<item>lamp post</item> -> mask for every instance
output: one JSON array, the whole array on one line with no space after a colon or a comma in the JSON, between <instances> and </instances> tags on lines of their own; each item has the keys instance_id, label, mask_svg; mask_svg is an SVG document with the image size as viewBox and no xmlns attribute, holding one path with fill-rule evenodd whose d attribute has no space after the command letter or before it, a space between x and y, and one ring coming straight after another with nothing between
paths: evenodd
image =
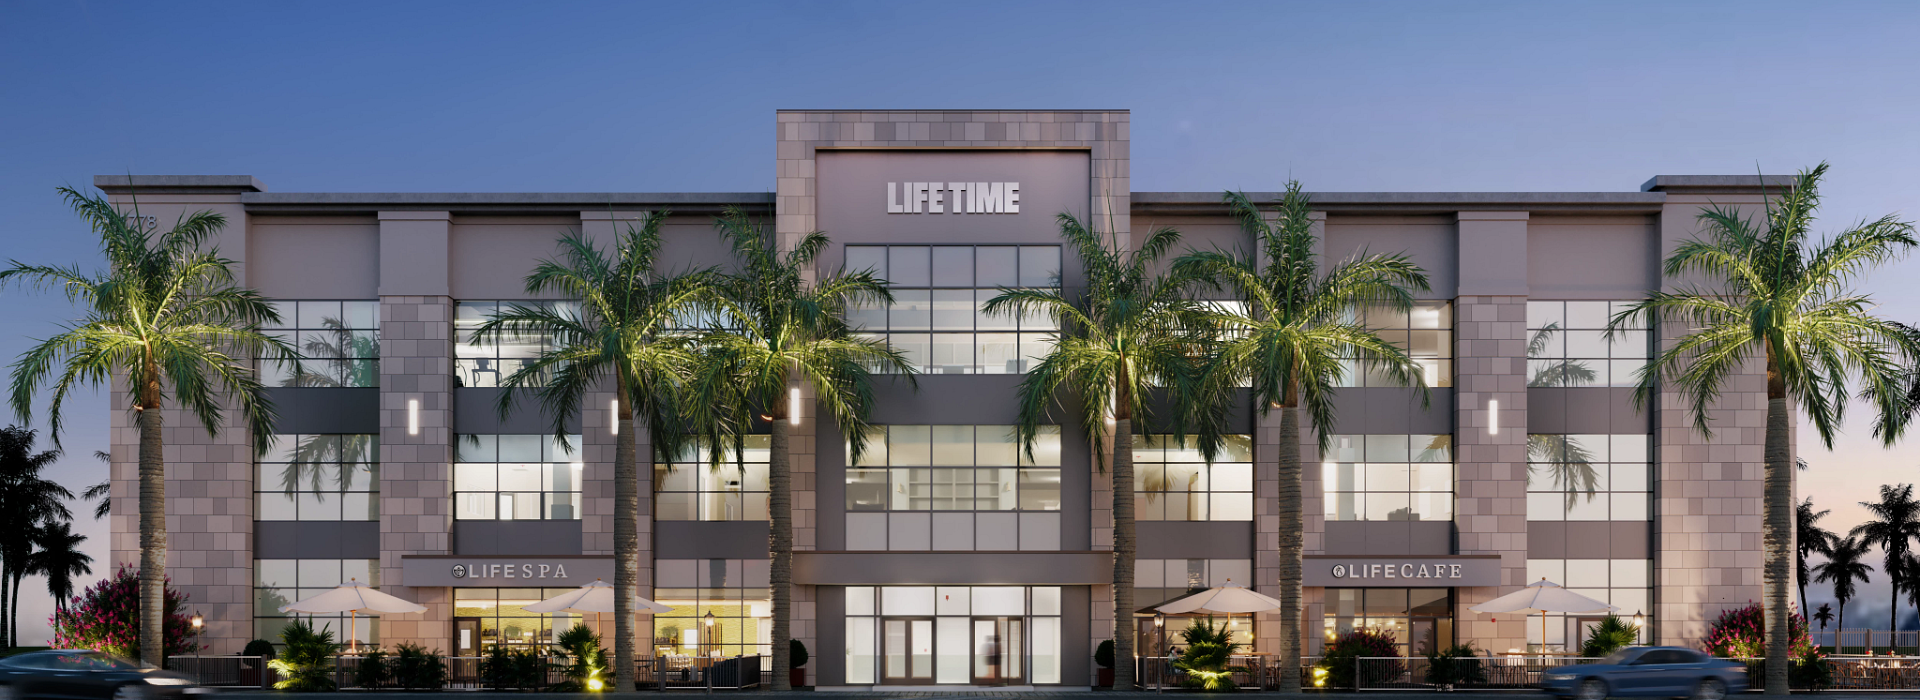
<instances>
[{"instance_id":1,"label":"lamp post","mask_svg":"<svg viewBox=\"0 0 1920 700\"><path fill-rule=\"evenodd\" d=\"M703 617L703 622L705 629L705 637L709 651L709 656L714 645L713 634L713 626L715 622L715 617L710 610Z\"/></svg>"},{"instance_id":2,"label":"lamp post","mask_svg":"<svg viewBox=\"0 0 1920 700\"><path fill-rule=\"evenodd\" d=\"M1644 641L1646 636L1645 633L1645 618L1642 611L1637 610L1632 619L1636 630L1637 641Z\"/></svg>"},{"instance_id":3,"label":"lamp post","mask_svg":"<svg viewBox=\"0 0 1920 700\"><path fill-rule=\"evenodd\" d=\"M197 610L190 619L191 628L197 633L204 627L204 618Z\"/></svg>"},{"instance_id":4,"label":"lamp post","mask_svg":"<svg viewBox=\"0 0 1920 700\"><path fill-rule=\"evenodd\" d=\"M1156 612L1153 619L1153 623L1156 635L1156 649L1158 654L1165 654L1165 638L1164 629L1165 617L1164 613Z\"/></svg>"}]
</instances>

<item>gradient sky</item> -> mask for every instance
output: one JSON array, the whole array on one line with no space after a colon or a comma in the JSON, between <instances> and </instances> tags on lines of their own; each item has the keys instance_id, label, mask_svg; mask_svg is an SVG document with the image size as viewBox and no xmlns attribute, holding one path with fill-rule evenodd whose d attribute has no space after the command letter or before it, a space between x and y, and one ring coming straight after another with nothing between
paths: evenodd
<instances>
[{"instance_id":1,"label":"gradient sky","mask_svg":"<svg viewBox=\"0 0 1920 700\"><path fill-rule=\"evenodd\" d=\"M1002 3L973 0L959 3L575 4L433 3L10 3L0 10L0 259L97 265L94 238L57 200L56 185L87 186L95 174L253 174L275 191L766 191L772 188L775 108L1131 108L1134 190L1276 189L1291 176L1317 191L1632 191L1654 174L1787 173L1827 159L1835 168L1823 191L1830 226L1896 211L1919 218L1920 5L1909 3L1177 3ZM1879 484L1916 481L1913 444L1882 450L1857 419L1829 453L1803 429L1801 454L1813 464L1802 490L1834 513L1825 523L1841 530L1858 522ZM72 404L64 458L54 475L75 490L106 477L91 451L105 447L108 405L98 394ZM10 359L74 313L61 298L0 291L0 359ZM1905 260L1866 282L1889 318L1920 323L1920 263ZM24 643L39 643L51 604L33 579L23 600ZM1887 623L1884 586L1848 606L1850 621ZM105 525L79 522L97 561L106 562Z\"/></svg>"}]
</instances>

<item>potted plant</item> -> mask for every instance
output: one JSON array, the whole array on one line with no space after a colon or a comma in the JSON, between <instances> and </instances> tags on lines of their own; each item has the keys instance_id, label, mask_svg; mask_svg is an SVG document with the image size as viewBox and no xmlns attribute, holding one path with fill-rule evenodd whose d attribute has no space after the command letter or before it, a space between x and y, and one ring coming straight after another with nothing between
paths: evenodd
<instances>
[{"instance_id":1,"label":"potted plant","mask_svg":"<svg viewBox=\"0 0 1920 700\"><path fill-rule=\"evenodd\" d=\"M806 673L803 668L809 660L808 648L798 639L790 639L790 687L799 688L805 686Z\"/></svg>"},{"instance_id":2,"label":"potted plant","mask_svg":"<svg viewBox=\"0 0 1920 700\"><path fill-rule=\"evenodd\" d=\"M1114 650L1115 646L1113 640L1105 640L1097 647L1094 657L1095 662L1099 667L1097 674L1097 687L1109 688L1113 686L1114 680Z\"/></svg>"},{"instance_id":3,"label":"potted plant","mask_svg":"<svg viewBox=\"0 0 1920 700\"><path fill-rule=\"evenodd\" d=\"M1186 688L1208 692L1232 692L1238 690L1238 685L1232 678L1233 673L1246 671L1243 667L1230 666L1231 656L1240 645L1232 641L1227 625L1214 625L1210 615L1206 620L1197 621L1181 633L1186 648L1173 664L1175 668L1185 672L1182 684Z\"/></svg>"}]
</instances>

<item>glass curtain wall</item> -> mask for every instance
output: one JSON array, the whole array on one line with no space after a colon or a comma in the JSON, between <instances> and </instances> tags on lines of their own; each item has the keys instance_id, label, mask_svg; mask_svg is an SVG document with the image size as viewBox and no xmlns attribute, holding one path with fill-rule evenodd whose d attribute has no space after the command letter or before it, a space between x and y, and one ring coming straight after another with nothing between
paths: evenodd
<instances>
[{"instance_id":1,"label":"glass curtain wall","mask_svg":"<svg viewBox=\"0 0 1920 700\"><path fill-rule=\"evenodd\" d=\"M673 665L686 663L696 656L727 657L771 653L770 561L762 559L664 559L656 561L655 601L672 607L673 611L653 615L653 652Z\"/></svg>"},{"instance_id":2,"label":"glass curtain wall","mask_svg":"<svg viewBox=\"0 0 1920 700\"><path fill-rule=\"evenodd\" d=\"M581 491L584 466L581 435L568 436L571 451L552 435L508 435L469 434L455 436L456 462L454 469L453 494L456 520L576 520L581 518Z\"/></svg>"},{"instance_id":3,"label":"glass curtain wall","mask_svg":"<svg viewBox=\"0 0 1920 700\"><path fill-rule=\"evenodd\" d=\"M1060 587L982 586L887 586L845 588L846 684L865 685L919 681L946 684L965 684L1003 680L1043 685L1061 683L1061 591Z\"/></svg>"},{"instance_id":4,"label":"glass curtain wall","mask_svg":"<svg viewBox=\"0 0 1920 700\"><path fill-rule=\"evenodd\" d=\"M1253 517L1253 451L1251 435L1226 435L1222 452L1211 465L1205 461L1196 442L1190 439L1183 444L1171 434L1133 435L1134 455L1139 491L1136 495L1136 519L1143 521L1251 521Z\"/></svg>"},{"instance_id":5,"label":"glass curtain wall","mask_svg":"<svg viewBox=\"0 0 1920 700\"><path fill-rule=\"evenodd\" d=\"M764 521L768 520L770 437L766 435L745 435L740 450L727 449L721 456L718 466L711 463L711 452L703 440L694 439L670 463L655 464L654 479L656 504L655 519L678 521Z\"/></svg>"},{"instance_id":6,"label":"glass curtain wall","mask_svg":"<svg viewBox=\"0 0 1920 700\"><path fill-rule=\"evenodd\" d=\"M295 349L301 359L298 368L282 366L272 362L260 362L260 381L267 386L290 387L379 387L379 301L353 300L348 301L281 301L273 303L281 318L280 322L262 325L262 333L280 338Z\"/></svg>"},{"instance_id":7,"label":"glass curtain wall","mask_svg":"<svg viewBox=\"0 0 1920 700\"><path fill-rule=\"evenodd\" d=\"M257 463L256 494L256 519L263 521L305 520L324 521L371 521L379 519L380 486L378 436L370 434L280 434L274 436L267 452Z\"/></svg>"},{"instance_id":8,"label":"glass curtain wall","mask_svg":"<svg viewBox=\"0 0 1920 700\"><path fill-rule=\"evenodd\" d=\"M845 247L847 271L869 270L888 283L895 301L890 306L849 309L847 322L860 332L886 341L924 374L1020 374L1050 349L1050 335L1058 328L1051 319L1039 316L1020 317L982 314L980 307L1007 288L1059 287L1060 282L1061 246L849 246Z\"/></svg>"}]
</instances>

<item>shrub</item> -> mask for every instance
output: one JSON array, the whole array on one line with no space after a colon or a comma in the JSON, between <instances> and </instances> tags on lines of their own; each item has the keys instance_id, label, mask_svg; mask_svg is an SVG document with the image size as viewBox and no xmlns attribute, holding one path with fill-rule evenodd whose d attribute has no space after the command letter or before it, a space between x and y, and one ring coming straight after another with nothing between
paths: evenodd
<instances>
[{"instance_id":1,"label":"shrub","mask_svg":"<svg viewBox=\"0 0 1920 700\"><path fill-rule=\"evenodd\" d=\"M262 639L255 639L246 644L241 653L242 656L272 657L276 654L274 645L269 641Z\"/></svg>"},{"instance_id":2,"label":"shrub","mask_svg":"<svg viewBox=\"0 0 1920 700\"><path fill-rule=\"evenodd\" d=\"M1367 679L1356 678L1355 671L1356 659L1363 657L1400 657L1401 653L1395 638L1386 632L1369 629L1358 629L1340 636L1325 646L1320 661L1315 665L1325 672L1327 686L1338 688L1357 688L1362 680L1374 681L1397 677L1406 670L1400 661L1389 662L1383 667L1369 667Z\"/></svg>"},{"instance_id":3,"label":"shrub","mask_svg":"<svg viewBox=\"0 0 1920 700\"><path fill-rule=\"evenodd\" d=\"M354 682L357 687L364 689L378 689L383 688L391 681L391 673L386 652L378 650L372 650L362 654L355 669Z\"/></svg>"},{"instance_id":4,"label":"shrub","mask_svg":"<svg viewBox=\"0 0 1920 700\"><path fill-rule=\"evenodd\" d=\"M1483 685L1487 683L1486 670L1478 652L1470 642L1427 653L1427 681L1437 686L1451 687L1457 685Z\"/></svg>"},{"instance_id":5,"label":"shrub","mask_svg":"<svg viewBox=\"0 0 1920 700\"><path fill-rule=\"evenodd\" d=\"M1101 642L1098 646L1094 655L1094 659L1099 666L1103 668L1113 668L1114 664L1115 644L1113 640L1109 639Z\"/></svg>"},{"instance_id":6,"label":"shrub","mask_svg":"<svg viewBox=\"0 0 1920 700\"><path fill-rule=\"evenodd\" d=\"M97 650L133 659L139 659L139 576L137 568L123 564L113 576L104 579L75 597L65 610L53 615L49 622L54 632L52 647L57 648ZM189 617L181 612L188 597L171 587L169 578L164 590L164 607L163 630L165 655L171 656L195 653L205 648L195 641Z\"/></svg>"},{"instance_id":7,"label":"shrub","mask_svg":"<svg viewBox=\"0 0 1920 700\"><path fill-rule=\"evenodd\" d=\"M1623 620L1615 615L1609 614L1592 629L1582 646L1582 656L1592 658L1603 658L1623 648L1633 645L1638 639L1640 628Z\"/></svg>"},{"instance_id":8,"label":"shrub","mask_svg":"<svg viewBox=\"0 0 1920 700\"><path fill-rule=\"evenodd\" d=\"M1227 624L1215 625L1210 615L1206 620L1197 621L1181 632L1186 648L1173 663L1173 667L1187 671L1181 685L1193 689L1214 692L1231 692L1239 689L1231 677L1232 673L1243 669L1229 665L1230 657L1240 644L1233 642Z\"/></svg>"},{"instance_id":9,"label":"shrub","mask_svg":"<svg viewBox=\"0 0 1920 700\"><path fill-rule=\"evenodd\" d=\"M445 686L447 674L444 662L437 650L430 652L420 645L401 643L391 660L391 684L405 690L437 690Z\"/></svg>"},{"instance_id":10,"label":"shrub","mask_svg":"<svg viewBox=\"0 0 1920 700\"><path fill-rule=\"evenodd\" d=\"M331 629L315 630L308 621L300 620L286 627L282 632L284 651L279 657L269 662L269 667L280 673L284 679L273 684L276 689L300 692L318 692L335 690L336 685L333 679L333 667L329 662L337 647Z\"/></svg>"},{"instance_id":11,"label":"shrub","mask_svg":"<svg viewBox=\"0 0 1920 700\"><path fill-rule=\"evenodd\" d=\"M810 659L808 651L805 645L797 637L790 640L790 666L794 668L800 668L805 666Z\"/></svg>"},{"instance_id":12,"label":"shrub","mask_svg":"<svg viewBox=\"0 0 1920 700\"><path fill-rule=\"evenodd\" d=\"M1712 655L1724 658L1763 658L1766 654L1765 625L1763 607L1756 603L1738 609L1723 611L1705 636L1705 650ZM1789 652L1790 658L1803 658L1814 648L1803 616L1792 612L1789 617L1790 646Z\"/></svg>"},{"instance_id":13,"label":"shrub","mask_svg":"<svg viewBox=\"0 0 1920 700\"><path fill-rule=\"evenodd\" d=\"M545 660L531 650L514 651L497 643L479 663L478 674L483 685L496 690L542 688L545 684Z\"/></svg>"},{"instance_id":14,"label":"shrub","mask_svg":"<svg viewBox=\"0 0 1920 700\"><path fill-rule=\"evenodd\" d=\"M585 625L577 624L557 637L558 647L573 660L567 670L568 681L555 686L553 690L565 692L596 692L605 688L602 674L609 666L601 638Z\"/></svg>"}]
</instances>

